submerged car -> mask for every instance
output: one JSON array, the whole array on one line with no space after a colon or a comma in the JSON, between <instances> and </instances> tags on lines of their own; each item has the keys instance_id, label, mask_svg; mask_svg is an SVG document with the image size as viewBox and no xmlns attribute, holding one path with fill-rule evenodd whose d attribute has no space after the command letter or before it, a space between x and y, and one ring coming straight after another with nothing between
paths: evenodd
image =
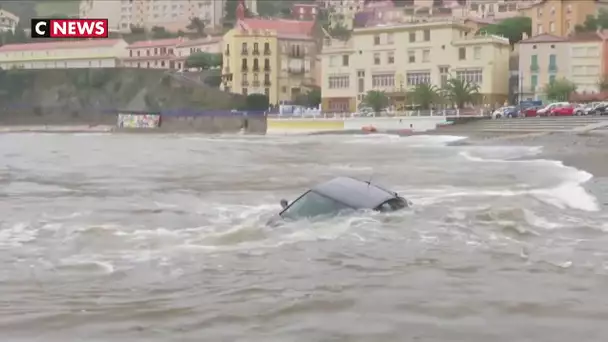
<instances>
[{"instance_id":1,"label":"submerged car","mask_svg":"<svg viewBox=\"0 0 608 342\"><path fill-rule=\"evenodd\" d=\"M383 212L391 212L410 207L412 203L395 192L387 190L370 182L348 177L338 177L315 186L289 204L287 200L281 200L282 211L268 223L273 225L285 220L291 221L301 219L335 216L343 212L359 210L373 210Z\"/></svg>"}]
</instances>

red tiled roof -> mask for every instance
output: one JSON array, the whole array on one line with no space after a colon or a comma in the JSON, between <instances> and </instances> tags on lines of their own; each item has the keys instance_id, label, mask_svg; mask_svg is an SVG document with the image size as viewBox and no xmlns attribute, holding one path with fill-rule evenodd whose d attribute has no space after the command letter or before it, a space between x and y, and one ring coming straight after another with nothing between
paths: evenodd
<instances>
[{"instance_id":1,"label":"red tiled roof","mask_svg":"<svg viewBox=\"0 0 608 342\"><path fill-rule=\"evenodd\" d=\"M184 38L171 38L167 39L162 39L142 41L138 41L131 44L127 47L128 49L139 48L163 47L174 46L184 41Z\"/></svg>"},{"instance_id":2,"label":"red tiled roof","mask_svg":"<svg viewBox=\"0 0 608 342\"><path fill-rule=\"evenodd\" d=\"M208 38L203 38L183 41L181 44L177 45L177 47L186 47L200 45L209 44L213 44L218 42L223 38L219 37L206 37Z\"/></svg>"},{"instance_id":3,"label":"red tiled roof","mask_svg":"<svg viewBox=\"0 0 608 342\"><path fill-rule=\"evenodd\" d=\"M604 30L600 31L596 31L576 33L568 37L568 41L571 42L583 42L602 41L608 39L608 30Z\"/></svg>"},{"instance_id":4,"label":"red tiled roof","mask_svg":"<svg viewBox=\"0 0 608 342\"><path fill-rule=\"evenodd\" d=\"M70 41L46 42L37 43L15 44L8 44L0 47L0 52L23 51L45 50L62 49L78 49L104 47L111 47L123 41L122 39L94 39L90 40Z\"/></svg>"},{"instance_id":5,"label":"red tiled roof","mask_svg":"<svg viewBox=\"0 0 608 342\"><path fill-rule=\"evenodd\" d=\"M314 27L314 22L310 21L302 21L278 19L274 20L268 19L251 19L247 18L239 22L239 24L243 24L242 27L246 29L257 30L268 30L275 31L279 34L288 35L312 35Z\"/></svg>"}]
</instances>

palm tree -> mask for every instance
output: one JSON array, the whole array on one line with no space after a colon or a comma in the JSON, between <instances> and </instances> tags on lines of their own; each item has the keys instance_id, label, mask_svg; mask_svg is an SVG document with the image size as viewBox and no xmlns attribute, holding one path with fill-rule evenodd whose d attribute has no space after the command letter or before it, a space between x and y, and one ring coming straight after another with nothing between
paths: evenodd
<instances>
[{"instance_id":1,"label":"palm tree","mask_svg":"<svg viewBox=\"0 0 608 342\"><path fill-rule=\"evenodd\" d=\"M202 36L206 35L205 34L204 32L205 28L205 22L199 18L198 17L194 17L190 19L190 24L186 27L190 30L192 30L196 31L197 35Z\"/></svg>"},{"instance_id":2,"label":"palm tree","mask_svg":"<svg viewBox=\"0 0 608 342\"><path fill-rule=\"evenodd\" d=\"M439 90L436 86L429 84L419 84L414 87L408 94L411 104L419 105L421 110L426 110L430 109L431 105L439 101Z\"/></svg>"},{"instance_id":3,"label":"palm tree","mask_svg":"<svg viewBox=\"0 0 608 342\"><path fill-rule=\"evenodd\" d=\"M370 107L371 107L375 114L379 114L381 111L387 107L389 103L389 99L385 92L372 90L373 91L368 91L364 99L364 103Z\"/></svg>"},{"instance_id":4,"label":"palm tree","mask_svg":"<svg viewBox=\"0 0 608 342\"><path fill-rule=\"evenodd\" d=\"M444 91L446 96L453 104L457 105L457 109L462 109L466 103L475 103L479 95L479 85L463 79L457 78L449 78L444 87Z\"/></svg>"}]
</instances>

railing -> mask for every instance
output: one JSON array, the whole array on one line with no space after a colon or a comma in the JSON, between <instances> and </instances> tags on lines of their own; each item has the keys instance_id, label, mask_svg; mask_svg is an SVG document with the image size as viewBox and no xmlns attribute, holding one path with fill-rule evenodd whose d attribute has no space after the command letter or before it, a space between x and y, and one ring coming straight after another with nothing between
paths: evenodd
<instances>
[{"instance_id":1,"label":"railing","mask_svg":"<svg viewBox=\"0 0 608 342\"><path fill-rule=\"evenodd\" d=\"M313 113L292 114L270 113L266 115L270 118L287 119L309 118L316 119L340 119L376 117L381 118L406 117L483 117L491 115L491 110L487 109L448 109L444 110L416 110L396 112L385 112L377 114L373 113L366 113L356 112L352 113L344 112L343 113L337 112Z\"/></svg>"}]
</instances>

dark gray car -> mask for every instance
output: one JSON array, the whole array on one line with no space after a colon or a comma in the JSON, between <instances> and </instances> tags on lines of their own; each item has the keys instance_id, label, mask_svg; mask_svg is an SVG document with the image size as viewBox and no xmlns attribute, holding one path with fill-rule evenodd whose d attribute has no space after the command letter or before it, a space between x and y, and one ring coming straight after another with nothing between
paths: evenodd
<instances>
[{"instance_id":1,"label":"dark gray car","mask_svg":"<svg viewBox=\"0 0 608 342\"><path fill-rule=\"evenodd\" d=\"M285 200L280 201L283 209L277 216L268 223L274 224L284 220L293 220L323 216L332 216L347 211L370 209L382 212L390 212L400 210L411 206L411 202L398 195L396 192L392 192L372 183L348 177L338 177L317 185L290 203Z\"/></svg>"}]
</instances>

